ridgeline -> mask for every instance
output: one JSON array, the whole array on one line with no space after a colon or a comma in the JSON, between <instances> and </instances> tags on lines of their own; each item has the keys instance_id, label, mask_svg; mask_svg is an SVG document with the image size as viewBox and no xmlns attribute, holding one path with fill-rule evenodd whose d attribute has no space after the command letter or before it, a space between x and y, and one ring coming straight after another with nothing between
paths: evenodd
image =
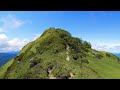
<instances>
[{"instance_id":1,"label":"ridgeline","mask_svg":"<svg viewBox=\"0 0 120 90\"><path fill-rule=\"evenodd\" d=\"M35 41L31 42L25 46L23 48L19 54L13 59L0 68L0 78L5 79L99 79L120 78L120 65L119 63L120 59L116 56L110 53L102 51L98 51L91 48L91 44L88 42L73 36L68 32L62 29L58 28L57 29L53 28L48 28L50 29L45 30L43 34L38 38Z\"/></svg>"}]
</instances>

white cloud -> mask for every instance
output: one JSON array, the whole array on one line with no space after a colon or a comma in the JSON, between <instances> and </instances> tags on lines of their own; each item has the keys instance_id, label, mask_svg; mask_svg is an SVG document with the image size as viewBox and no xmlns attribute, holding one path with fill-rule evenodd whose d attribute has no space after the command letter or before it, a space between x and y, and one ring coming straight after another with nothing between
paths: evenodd
<instances>
[{"instance_id":1,"label":"white cloud","mask_svg":"<svg viewBox=\"0 0 120 90\"><path fill-rule=\"evenodd\" d=\"M6 35L4 34L0 34L0 40L7 40L8 39Z\"/></svg>"},{"instance_id":2,"label":"white cloud","mask_svg":"<svg viewBox=\"0 0 120 90\"><path fill-rule=\"evenodd\" d=\"M31 41L33 41L37 39L39 37L40 37L41 34L34 34L34 36L32 40L24 39L13 38L11 39L4 34L0 34L0 51L13 51L20 50L27 44Z\"/></svg>"},{"instance_id":3,"label":"white cloud","mask_svg":"<svg viewBox=\"0 0 120 90\"><path fill-rule=\"evenodd\" d=\"M92 48L97 50L110 52L115 53L120 53L120 43L110 43L112 44L108 43L110 44L107 43L105 44L92 44Z\"/></svg>"},{"instance_id":4,"label":"white cloud","mask_svg":"<svg viewBox=\"0 0 120 90\"><path fill-rule=\"evenodd\" d=\"M12 30L15 29L19 28L20 27L24 24L25 24L25 22L19 19L14 15L8 14L10 15L5 16L1 18L0 19L1 26L0 27L0 32L6 32L7 30L11 30L12 28Z\"/></svg>"},{"instance_id":5,"label":"white cloud","mask_svg":"<svg viewBox=\"0 0 120 90\"><path fill-rule=\"evenodd\" d=\"M8 51L21 50L23 46L30 42L29 40L25 39L22 40L17 38L10 39L4 34L0 34L0 50L5 50L6 51L7 50Z\"/></svg>"},{"instance_id":6,"label":"white cloud","mask_svg":"<svg viewBox=\"0 0 120 90\"><path fill-rule=\"evenodd\" d=\"M21 50L23 46L30 42L31 40L26 39L12 38L7 37L6 35L1 32L6 32L10 30L16 30L21 27L25 24L27 23L31 24L33 23L29 20L22 20L18 18L14 15L13 14L9 14L3 17L0 17L0 33L1 31L0 38L0 50L3 50L7 51L5 50L9 51L10 49L10 51L17 50ZM37 36L36 37L37 39Z\"/></svg>"}]
</instances>

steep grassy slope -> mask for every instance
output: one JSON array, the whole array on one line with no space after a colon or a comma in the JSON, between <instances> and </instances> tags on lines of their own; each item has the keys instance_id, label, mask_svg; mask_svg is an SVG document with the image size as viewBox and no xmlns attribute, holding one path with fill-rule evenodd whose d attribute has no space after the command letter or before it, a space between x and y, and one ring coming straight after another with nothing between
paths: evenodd
<instances>
[{"instance_id":1,"label":"steep grassy slope","mask_svg":"<svg viewBox=\"0 0 120 90\"><path fill-rule=\"evenodd\" d=\"M10 67L13 62L13 59L11 60L4 65L5 66L0 67L0 79L2 79L3 78L8 67Z\"/></svg>"},{"instance_id":2,"label":"steep grassy slope","mask_svg":"<svg viewBox=\"0 0 120 90\"><path fill-rule=\"evenodd\" d=\"M46 30L39 38L25 46L17 57L15 57L13 62L9 68L5 69L4 70L5 73L3 78L8 79L55 79L82 79L86 78L88 79L95 78L99 79L100 78L120 78L120 69L119 58L107 52L98 51L91 49L91 44L78 38L72 37L70 33L61 29L49 28L51 29ZM5 71L6 69L6 73Z\"/></svg>"},{"instance_id":3,"label":"steep grassy slope","mask_svg":"<svg viewBox=\"0 0 120 90\"><path fill-rule=\"evenodd\" d=\"M96 60L94 55L93 57L92 53L89 58L87 58L89 62L90 63L86 66L90 67L90 68L95 70L99 76L100 78L105 79L115 79L120 78L120 67L119 58L111 54L104 52L99 52L103 57L100 59L96 58ZM92 52L94 51L92 50L91 50Z\"/></svg>"}]
</instances>

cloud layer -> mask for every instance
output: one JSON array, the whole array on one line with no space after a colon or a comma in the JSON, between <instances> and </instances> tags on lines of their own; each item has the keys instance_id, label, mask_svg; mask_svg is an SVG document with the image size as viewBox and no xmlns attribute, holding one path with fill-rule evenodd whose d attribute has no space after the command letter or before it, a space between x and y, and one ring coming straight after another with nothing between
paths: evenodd
<instances>
[{"instance_id":1,"label":"cloud layer","mask_svg":"<svg viewBox=\"0 0 120 90\"><path fill-rule=\"evenodd\" d=\"M2 49L2 51L6 50L4 51L8 51L21 50L23 46L27 44L29 42L31 41L27 39L12 38L9 38L8 35L7 37L5 33L11 30L17 30L17 29L22 27L26 22L22 20L21 20L14 15L10 14L7 15L3 17L0 17L0 52Z\"/></svg>"},{"instance_id":2,"label":"cloud layer","mask_svg":"<svg viewBox=\"0 0 120 90\"><path fill-rule=\"evenodd\" d=\"M4 34L0 34L0 50L5 50L6 51L7 50L8 51L21 50L23 46L27 44L27 43L30 41L26 39L22 40L17 38L10 39Z\"/></svg>"},{"instance_id":3,"label":"cloud layer","mask_svg":"<svg viewBox=\"0 0 120 90\"><path fill-rule=\"evenodd\" d=\"M97 50L110 52L115 53L120 53L120 44L114 44L110 43L112 44L92 44L92 48Z\"/></svg>"}]
</instances>

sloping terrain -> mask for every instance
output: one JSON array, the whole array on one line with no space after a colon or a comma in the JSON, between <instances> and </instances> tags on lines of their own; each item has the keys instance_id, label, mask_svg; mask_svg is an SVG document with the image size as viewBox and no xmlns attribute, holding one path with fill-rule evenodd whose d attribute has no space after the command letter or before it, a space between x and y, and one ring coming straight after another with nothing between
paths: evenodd
<instances>
[{"instance_id":1,"label":"sloping terrain","mask_svg":"<svg viewBox=\"0 0 120 90\"><path fill-rule=\"evenodd\" d=\"M9 64L10 62L9 62L2 67L2 70L0 67L0 76L2 75L2 78L7 79L88 79L115 78L120 78L120 66L119 61L120 59L114 55L110 53L101 51L98 51L91 48L91 44L78 38L74 37L68 32L64 30L60 29L50 28L46 30L45 31L38 39L34 40L36 41L31 42L24 47L23 48L19 54L18 56L17 56L11 61L11 64ZM4 73L1 74L1 71L2 72Z\"/></svg>"},{"instance_id":2,"label":"sloping terrain","mask_svg":"<svg viewBox=\"0 0 120 90\"><path fill-rule=\"evenodd\" d=\"M3 78L8 67L10 67L13 62L13 58L12 60L8 61L6 64L1 67L0 68L0 79L4 79Z\"/></svg>"}]
</instances>

